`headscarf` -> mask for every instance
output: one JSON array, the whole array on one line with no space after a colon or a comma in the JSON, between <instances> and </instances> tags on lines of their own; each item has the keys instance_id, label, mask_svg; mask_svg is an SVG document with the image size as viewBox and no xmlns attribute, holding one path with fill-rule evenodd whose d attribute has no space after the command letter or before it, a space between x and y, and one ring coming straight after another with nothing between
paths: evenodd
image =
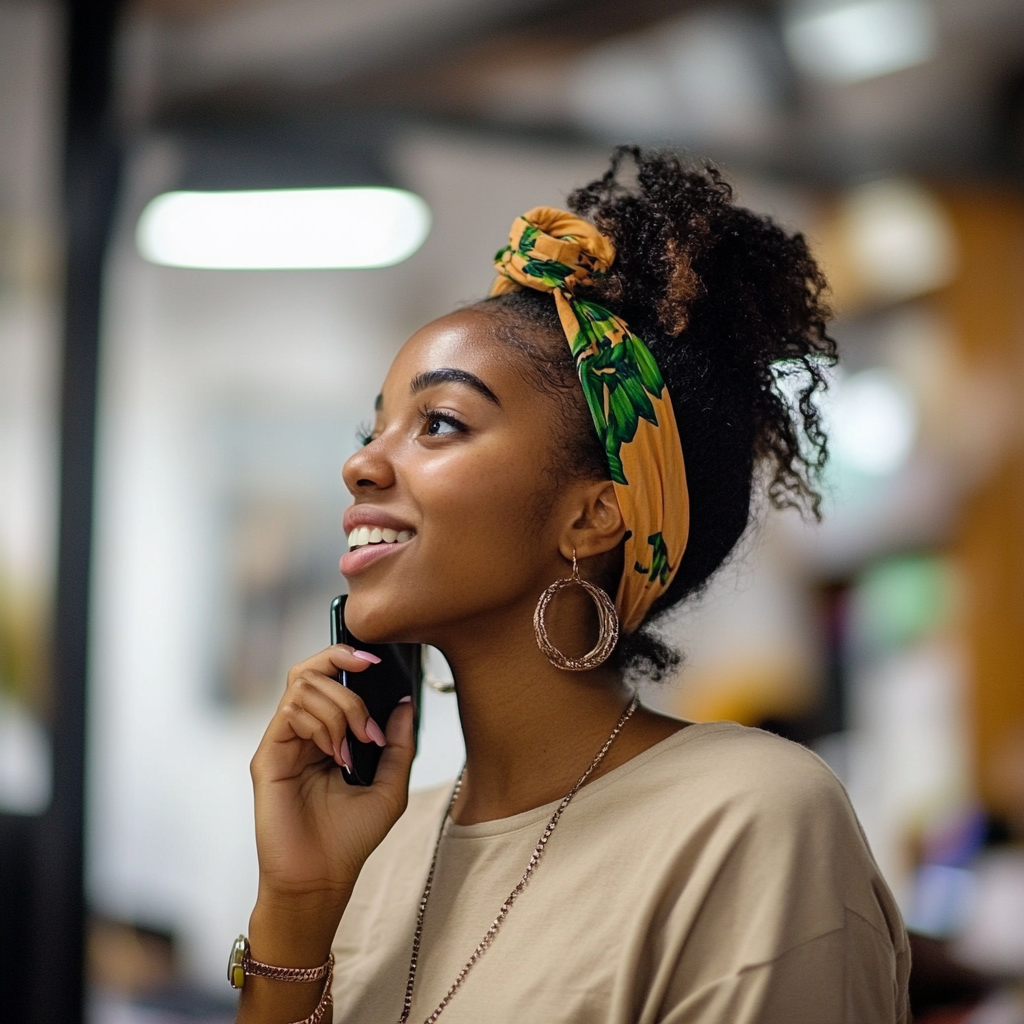
<instances>
[{"instance_id":1,"label":"headscarf","mask_svg":"<svg viewBox=\"0 0 1024 1024\"><path fill-rule=\"evenodd\" d=\"M681 442L671 403L655 358L623 321L601 305L574 297L575 289L605 275L615 259L614 244L589 223L563 210L538 206L513 221L508 245L495 255L496 278L491 290L492 296L523 288L552 293L596 430L606 454L610 475L626 527L624 568L615 602L622 630L628 633L638 628L654 601L666 590L678 568L686 546L689 524L689 504Z\"/></svg>"}]
</instances>

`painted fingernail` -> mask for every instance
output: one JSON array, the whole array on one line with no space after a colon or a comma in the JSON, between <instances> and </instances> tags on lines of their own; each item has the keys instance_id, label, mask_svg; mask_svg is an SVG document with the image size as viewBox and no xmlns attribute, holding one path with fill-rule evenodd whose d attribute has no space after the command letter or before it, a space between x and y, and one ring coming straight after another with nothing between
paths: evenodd
<instances>
[{"instance_id":1,"label":"painted fingernail","mask_svg":"<svg viewBox=\"0 0 1024 1024\"><path fill-rule=\"evenodd\" d=\"M352 761L347 736L342 741L340 745L340 755L344 767L351 773L352 769Z\"/></svg>"},{"instance_id":2,"label":"painted fingernail","mask_svg":"<svg viewBox=\"0 0 1024 1024\"><path fill-rule=\"evenodd\" d=\"M366 731L369 736L377 745L382 747L386 745L386 740L383 732L374 720L371 717L366 724Z\"/></svg>"},{"instance_id":3,"label":"painted fingernail","mask_svg":"<svg viewBox=\"0 0 1024 1024\"><path fill-rule=\"evenodd\" d=\"M411 696L406 696L400 699L399 704L410 703L412 699Z\"/></svg>"},{"instance_id":4,"label":"painted fingernail","mask_svg":"<svg viewBox=\"0 0 1024 1024\"><path fill-rule=\"evenodd\" d=\"M372 653L360 650L353 650L353 656L361 660L363 660L372 664L380 664L381 659Z\"/></svg>"}]
</instances>

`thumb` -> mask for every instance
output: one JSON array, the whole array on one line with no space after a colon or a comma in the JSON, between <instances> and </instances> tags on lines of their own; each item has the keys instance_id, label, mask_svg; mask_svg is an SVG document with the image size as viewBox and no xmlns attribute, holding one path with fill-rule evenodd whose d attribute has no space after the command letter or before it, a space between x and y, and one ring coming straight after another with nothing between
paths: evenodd
<instances>
[{"instance_id":1,"label":"thumb","mask_svg":"<svg viewBox=\"0 0 1024 1024\"><path fill-rule=\"evenodd\" d=\"M403 808L406 804L411 766L416 751L413 725L414 715L411 702L398 704L388 720L385 734L387 743L382 751L372 788L379 788L398 801Z\"/></svg>"}]
</instances>

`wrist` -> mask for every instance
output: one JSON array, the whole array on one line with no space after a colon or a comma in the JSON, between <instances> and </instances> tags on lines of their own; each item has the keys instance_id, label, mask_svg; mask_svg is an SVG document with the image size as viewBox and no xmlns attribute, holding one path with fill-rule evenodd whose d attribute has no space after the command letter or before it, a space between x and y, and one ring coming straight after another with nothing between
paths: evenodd
<instances>
[{"instance_id":1,"label":"wrist","mask_svg":"<svg viewBox=\"0 0 1024 1024\"><path fill-rule=\"evenodd\" d=\"M287 894L267 892L262 886L250 918L248 935L253 958L275 966L305 968L318 966L326 960L351 891L332 891L327 893Z\"/></svg>"}]
</instances>

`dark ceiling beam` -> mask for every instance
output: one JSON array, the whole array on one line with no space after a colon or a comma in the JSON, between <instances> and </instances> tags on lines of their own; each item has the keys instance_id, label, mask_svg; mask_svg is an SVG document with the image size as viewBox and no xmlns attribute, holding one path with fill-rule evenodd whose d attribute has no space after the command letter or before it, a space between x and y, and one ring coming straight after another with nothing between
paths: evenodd
<instances>
[{"instance_id":1,"label":"dark ceiling beam","mask_svg":"<svg viewBox=\"0 0 1024 1024\"><path fill-rule=\"evenodd\" d=\"M568 59L594 45L709 4L702 0L566 0L543 7L533 7L483 21L458 23L431 39L399 40L391 47L382 49L372 68L365 68L316 84L282 83L279 77L262 81L258 76L201 94L167 98L158 104L153 116L157 124L181 124L213 118L304 115L354 109L464 116L471 112L473 73L484 61L500 60L527 68L536 57L560 48ZM773 0L748 0L746 8L766 11L774 7ZM465 71L466 95L457 98L459 76Z\"/></svg>"}]
</instances>

